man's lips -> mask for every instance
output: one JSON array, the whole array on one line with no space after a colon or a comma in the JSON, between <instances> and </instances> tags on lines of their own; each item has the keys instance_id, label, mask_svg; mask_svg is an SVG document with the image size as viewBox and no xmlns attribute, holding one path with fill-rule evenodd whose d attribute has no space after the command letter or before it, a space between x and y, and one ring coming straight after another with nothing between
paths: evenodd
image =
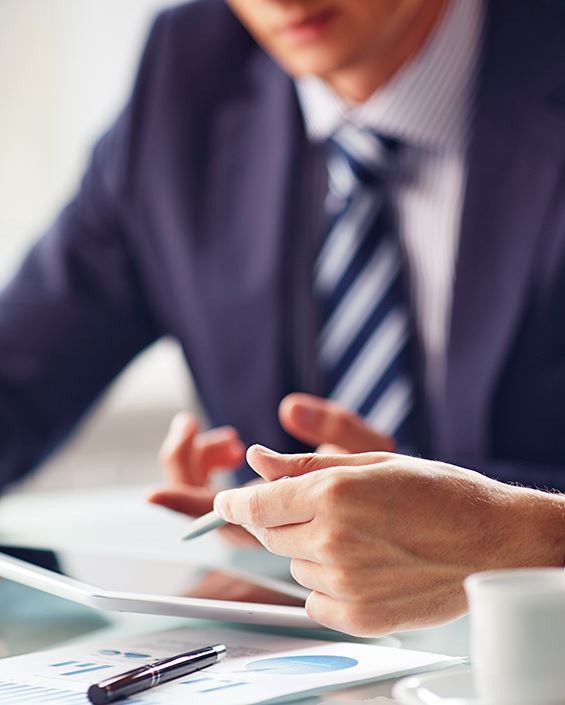
<instances>
[{"instance_id":1,"label":"man's lips","mask_svg":"<svg viewBox=\"0 0 565 705\"><path fill-rule=\"evenodd\" d=\"M289 22L281 27L279 34L288 40L296 42L309 41L316 39L324 32L328 25L334 21L338 15L338 11L330 8L318 12L297 20Z\"/></svg>"}]
</instances>

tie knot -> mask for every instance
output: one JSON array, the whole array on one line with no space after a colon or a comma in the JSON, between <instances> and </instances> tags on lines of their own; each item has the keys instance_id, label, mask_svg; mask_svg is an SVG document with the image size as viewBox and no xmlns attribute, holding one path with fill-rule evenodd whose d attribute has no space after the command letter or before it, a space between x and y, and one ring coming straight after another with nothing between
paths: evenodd
<instances>
[{"instance_id":1,"label":"tie knot","mask_svg":"<svg viewBox=\"0 0 565 705\"><path fill-rule=\"evenodd\" d=\"M349 124L344 124L328 141L328 172L330 193L340 199L347 198L360 187L368 188L382 181L389 169L393 158L399 147L399 142L367 129L361 129Z\"/></svg>"}]
</instances>

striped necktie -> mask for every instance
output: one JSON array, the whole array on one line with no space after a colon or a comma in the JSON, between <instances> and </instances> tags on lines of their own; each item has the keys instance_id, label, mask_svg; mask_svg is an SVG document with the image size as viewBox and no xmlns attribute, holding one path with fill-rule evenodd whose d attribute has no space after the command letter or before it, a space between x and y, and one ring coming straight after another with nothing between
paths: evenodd
<instances>
[{"instance_id":1,"label":"striped necktie","mask_svg":"<svg viewBox=\"0 0 565 705\"><path fill-rule=\"evenodd\" d=\"M374 428L395 438L400 449L409 449L413 444L411 421L413 387L410 369L408 317L402 280L401 254L386 189L386 176L398 147L397 143L346 124L327 144L328 194L326 204L328 228L315 265L314 292L320 307L319 362L326 381L328 396L365 417Z\"/></svg>"}]
</instances>

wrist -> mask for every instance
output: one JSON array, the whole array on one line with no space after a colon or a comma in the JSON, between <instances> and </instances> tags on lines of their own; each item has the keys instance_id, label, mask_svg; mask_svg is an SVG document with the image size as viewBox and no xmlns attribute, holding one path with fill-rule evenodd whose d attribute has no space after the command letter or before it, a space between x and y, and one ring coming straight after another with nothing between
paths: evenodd
<instances>
[{"instance_id":1,"label":"wrist","mask_svg":"<svg viewBox=\"0 0 565 705\"><path fill-rule=\"evenodd\" d=\"M565 496L534 490L523 490L523 494L520 504L520 513L523 517L521 533L527 543L528 550L524 558L528 562L524 565L554 567L565 567Z\"/></svg>"}]
</instances>

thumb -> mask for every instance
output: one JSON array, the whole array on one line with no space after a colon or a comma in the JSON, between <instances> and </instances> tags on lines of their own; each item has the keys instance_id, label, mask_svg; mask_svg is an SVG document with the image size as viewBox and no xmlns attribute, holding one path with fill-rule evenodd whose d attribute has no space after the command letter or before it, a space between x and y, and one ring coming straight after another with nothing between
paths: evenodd
<instances>
[{"instance_id":1,"label":"thumb","mask_svg":"<svg viewBox=\"0 0 565 705\"><path fill-rule=\"evenodd\" d=\"M252 445L247 452L247 462L257 473L267 481L271 481L286 477L296 477L308 473L333 467L344 467L361 466L385 461L391 458L390 453L362 453L345 455L341 454L319 454L315 453L297 454L281 454L260 445Z\"/></svg>"},{"instance_id":2,"label":"thumb","mask_svg":"<svg viewBox=\"0 0 565 705\"><path fill-rule=\"evenodd\" d=\"M289 434L314 447L327 444L338 446L350 453L376 451L394 452L395 445L391 438L374 430L358 415L346 409L334 401L303 393L293 393L284 398L279 407L279 417L282 425Z\"/></svg>"}]
</instances>

